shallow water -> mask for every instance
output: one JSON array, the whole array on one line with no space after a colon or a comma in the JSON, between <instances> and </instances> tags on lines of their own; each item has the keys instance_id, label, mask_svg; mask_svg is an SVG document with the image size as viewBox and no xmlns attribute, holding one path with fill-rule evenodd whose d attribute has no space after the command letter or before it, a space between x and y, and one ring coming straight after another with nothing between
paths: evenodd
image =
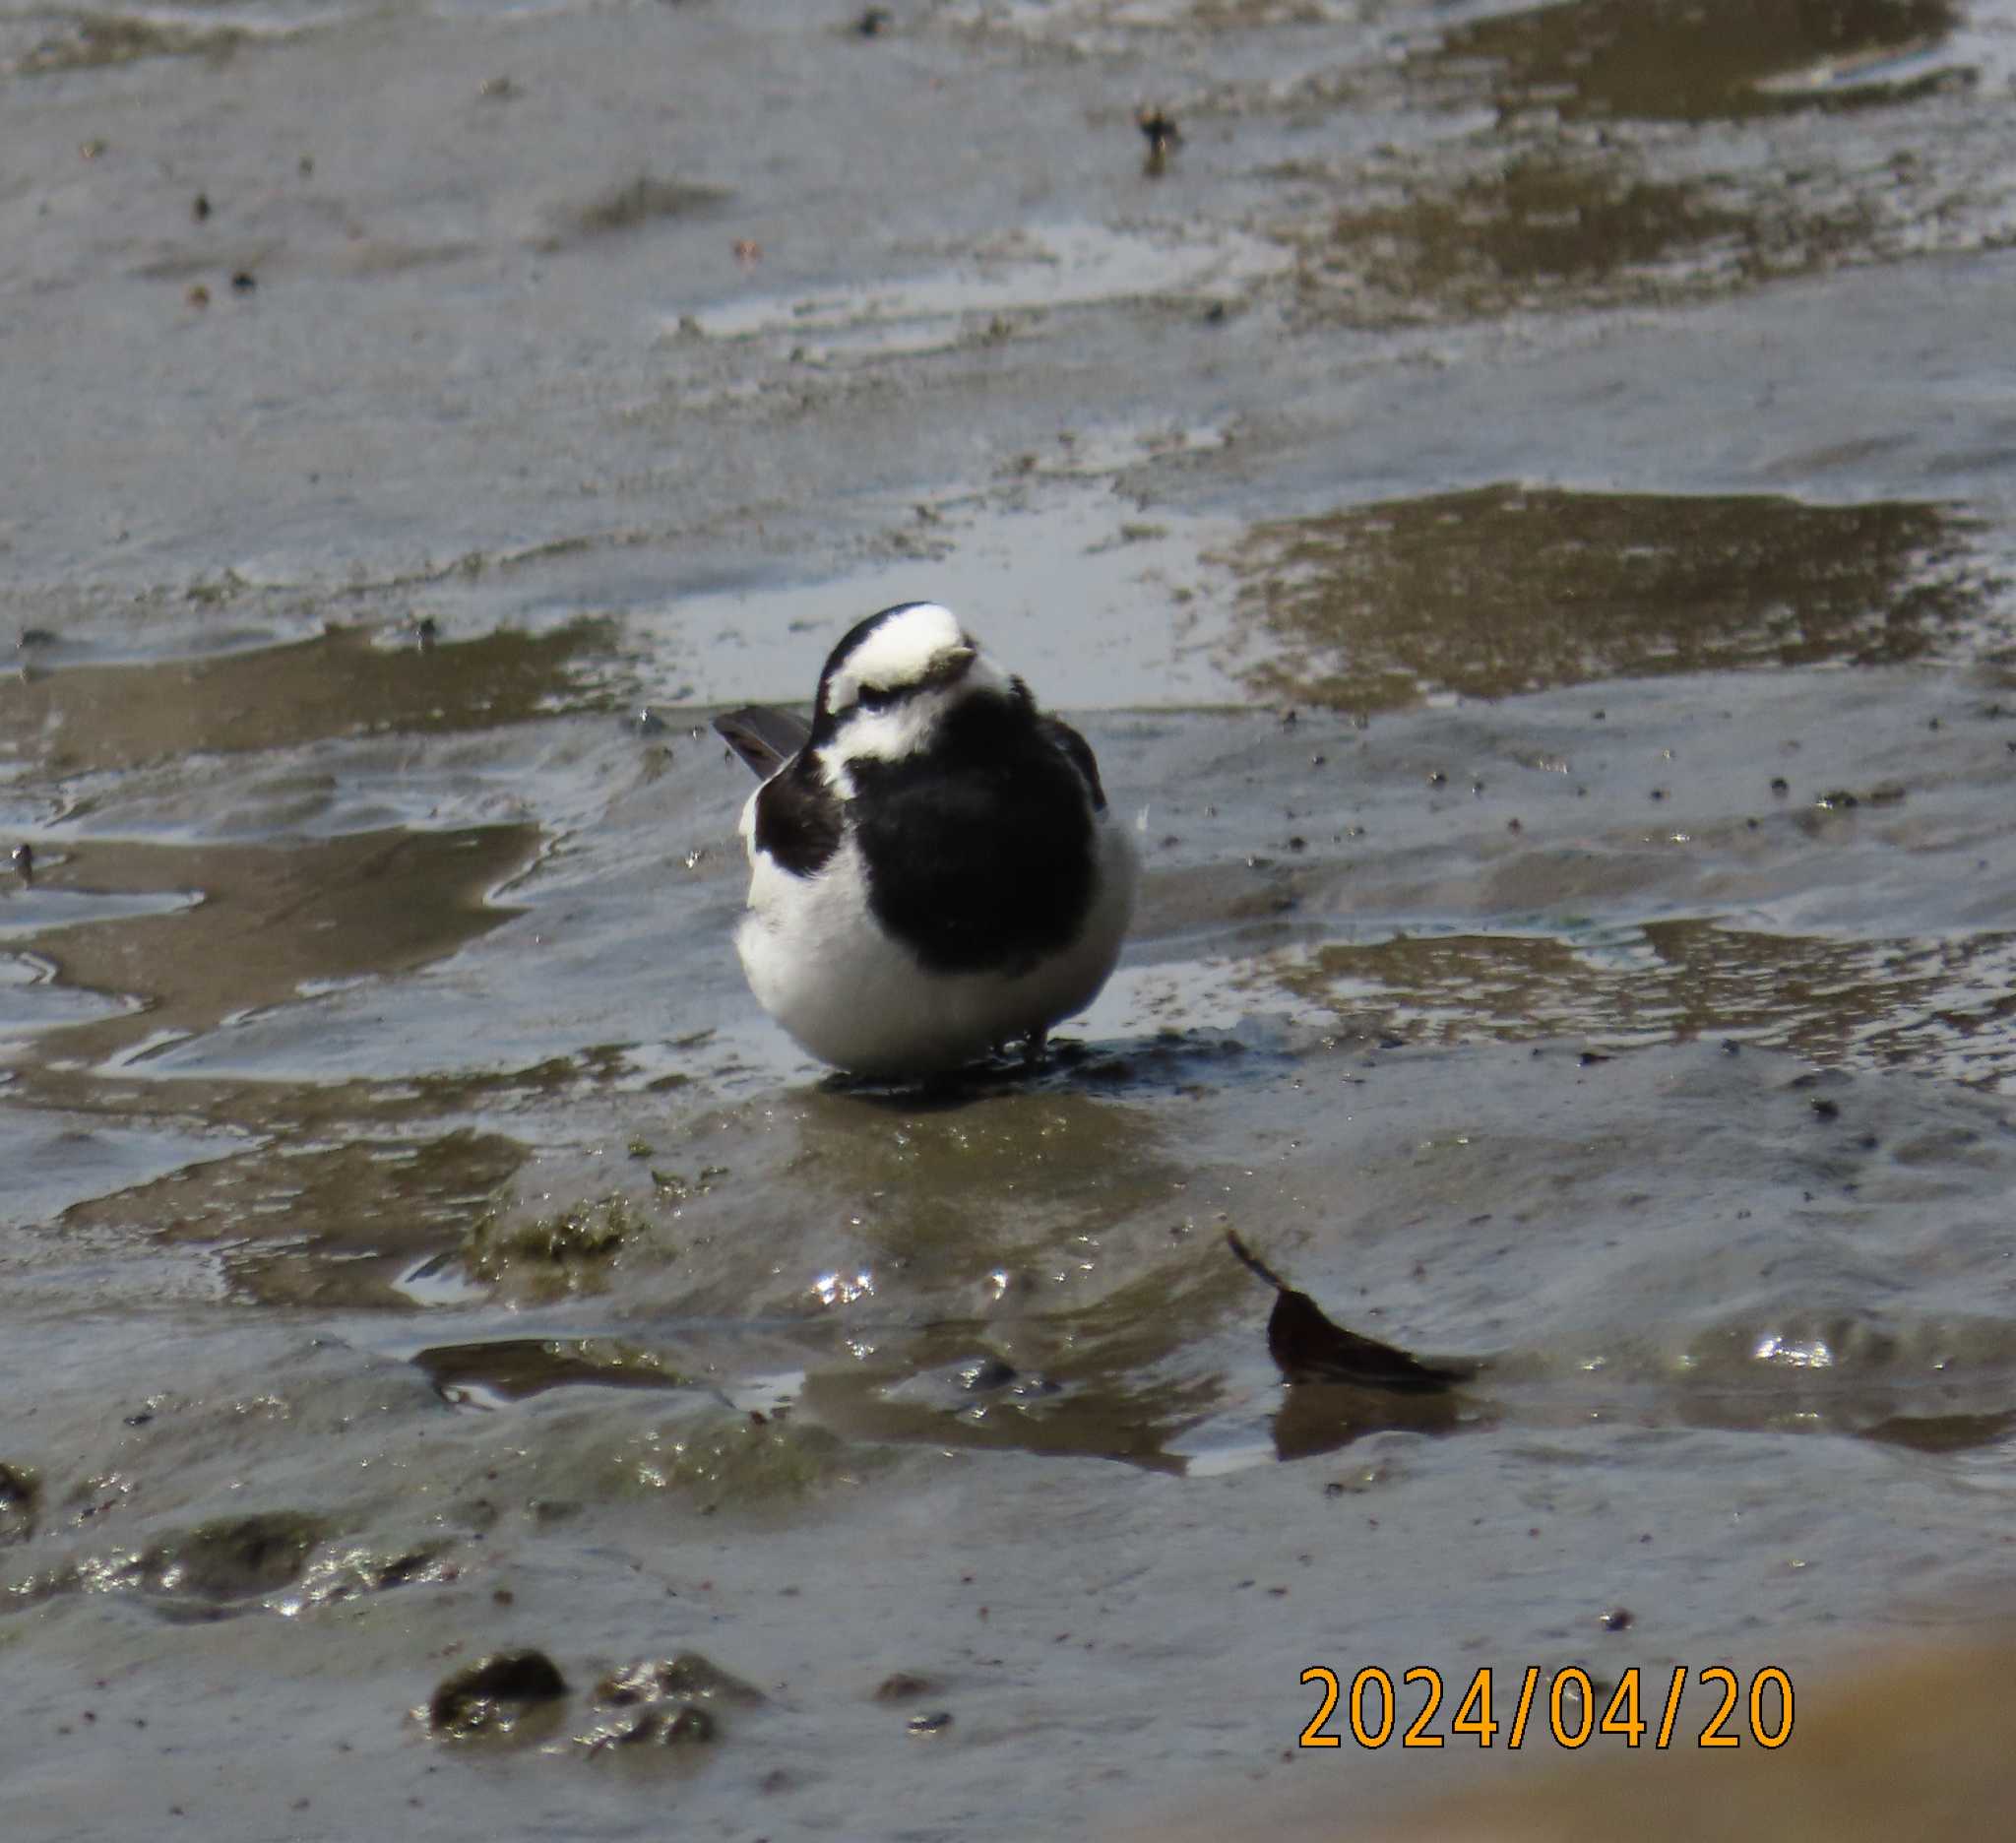
<instances>
[{"instance_id":1,"label":"shallow water","mask_svg":"<svg viewBox=\"0 0 2016 1843\"><path fill-rule=\"evenodd\" d=\"M1304 1668L1785 1668L1803 1691L1879 1634L1940 1632L2005 1607L2016 1282L2011 1273L2012 470L2008 7L954 5L846 10L560 5L0 10L12 165L0 183L0 355L13 430L0 504L0 829L33 855L0 889L0 1642L14 1693L0 1769L9 1837L157 1834L175 1811L215 1836L658 1835L668 1816L730 1836L1062 1836L1216 1800L1286 1811L1345 1773L1356 1811L1400 1811L1491 1761L1293 1745L1315 1708ZM755 1012L732 957L745 777L704 726L718 703L804 696L831 639L871 606L941 597L1087 731L1148 860L1140 922L1120 973L1047 1071L930 1100L834 1086ZM1280 1381L1229 1228L1351 1329L1482 1367L1446 1397ZM516 1646L544 1652L566 1687L474 1734L454 1672ZM1181 125L1158 159L1134 122L1152 101Z\"/></svg>"}]
</instances>

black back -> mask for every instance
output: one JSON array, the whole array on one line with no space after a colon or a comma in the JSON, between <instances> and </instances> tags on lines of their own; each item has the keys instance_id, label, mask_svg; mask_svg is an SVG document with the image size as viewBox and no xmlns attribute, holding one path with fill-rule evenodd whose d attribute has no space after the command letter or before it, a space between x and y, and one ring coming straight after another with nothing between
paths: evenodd
<instances>
[{"instance_id":1,"label":"black back","mask_svg":"<svg viewBox=\"0 0 2016 1843\"><path fill-rule=\"evenodd\" d=\"M1096 767L1084 778L1077 763L1091 764L1091 750L1067 726L1037 714L1026 688L1017 680L1012 693L977 692L953 707L923 754L898 761L864 760L849 764L857 793L847 813L865 859L870 909L884 927L914 949L926 970L942 973L1025 970L1069 944L1086 916L1094 894L1093 813Z\"/></svg>"}]
</instances>

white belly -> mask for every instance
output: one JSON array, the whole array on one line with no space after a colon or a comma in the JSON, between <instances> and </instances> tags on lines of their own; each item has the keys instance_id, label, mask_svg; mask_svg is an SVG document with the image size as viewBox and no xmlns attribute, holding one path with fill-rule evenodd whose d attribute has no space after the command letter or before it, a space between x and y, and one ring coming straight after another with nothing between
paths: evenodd
<instances>
[{"instance_id":1,"label":"white belly","mask_svg":"<svg viewBox=\"0 0 2016 1843\"><path fill-rule=\"evenodd\" d=\"M1132 839L1108 809L1094 821L1099 863L1094 903L1077 943L1017 976L929 973L909 949L885 933L870 912L860 859L850 839L819 874L801 879L754 853L747 914L735 941L751 987L762 1006L805 1049L835 1066L869 1077L925 1074L961 1066L1011 1041L1041 1031L1089 1006L1112 972L1132 912L1138 865ZM745 841L753 828L753 799L742 820Z\"/></svg>"}]
</instances>

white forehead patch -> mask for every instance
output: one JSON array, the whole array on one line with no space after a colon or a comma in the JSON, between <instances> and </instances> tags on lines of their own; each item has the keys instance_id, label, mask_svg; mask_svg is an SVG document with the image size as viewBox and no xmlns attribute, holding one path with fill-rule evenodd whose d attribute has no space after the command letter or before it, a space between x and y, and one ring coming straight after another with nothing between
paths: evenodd
<instances>
[{"instance_id":1,"label":"white forehead patch","mask_svg":"<svg viewBox=\"0 0 2016 1843\"><path fill-rule=\"evenodd\" d=\"M950 610L936 604L918 604L904 608L877 626L836 671L828 687L829 707L837 711L855 702L862 686L889 691L921 681L944 652L965 642L959 620Z\"/></svg>"}]
</instances>

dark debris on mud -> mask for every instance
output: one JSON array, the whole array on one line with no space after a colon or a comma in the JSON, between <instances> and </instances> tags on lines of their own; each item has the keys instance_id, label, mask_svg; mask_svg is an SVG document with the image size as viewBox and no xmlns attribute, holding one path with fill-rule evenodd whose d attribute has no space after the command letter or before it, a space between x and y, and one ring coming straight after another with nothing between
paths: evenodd
<instances>
[{"instance_id":1,"label":"dark debris on mud","mask_svg":"<svg viewBox=\"0 0 2016 1843\"><path fill-rule=\"evenodd\" d=\"M1309 1296L1291 1287L1248 1249L1235 1231L1226 1232L1229 1250L1246 1269L1277 1291L1267 1329L1269 1353L1289 1383L1346 1383L1411 1394L1440 1394L1475 1376L1477 1366L1428 1365L1400 1349L1351 1331L1332 1321Z\"/></svg>"},{"instance_id":2,"label":"dark debris on mud","mask_svg":"<svg viewBox=\"0 0 2016 1843\"><path fill-rule=\"evenodd\" d=\"M434 1691L424 1711L428 1727L437 1738L459 1740L507 1737L518 1731L530 1713L566 1695L567 1685L557 1667L543 1652L528 1647L489 1654L445 1678Z\"/></svg>"}]
</instances>

